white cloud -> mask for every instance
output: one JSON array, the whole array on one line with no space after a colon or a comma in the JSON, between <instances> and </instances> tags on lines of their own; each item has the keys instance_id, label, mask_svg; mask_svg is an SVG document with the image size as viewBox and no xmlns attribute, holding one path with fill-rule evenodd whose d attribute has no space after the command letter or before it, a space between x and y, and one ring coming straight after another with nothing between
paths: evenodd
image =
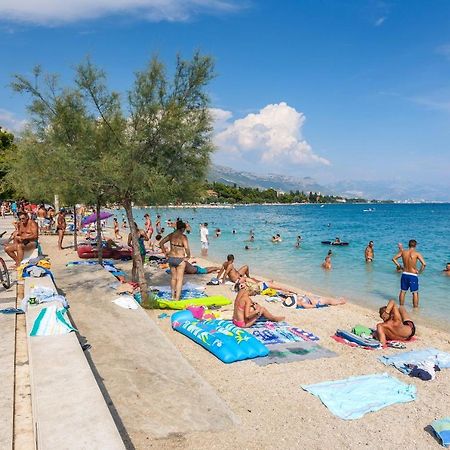
<instances>
[{"instance_id":1,"label":"white cloud","mask_svg":"<svg viewBox=\"0 0 450 450\"><path fill-rule=\"evenodd\" d=\"M7 0L0 0L0 18L18 22L27 22L42 25L55 25L89 19L94 19L113 14L133 15L142 19L153 21L185 21L200 13L220 13L233 11L243 7L235 0L71 0L67 1L57 0L19 0L15 1Z\"/></svg>"},{"instance_id":2,"label":"white cloud","mask_svg":"<svg viewBox=\"0 0 450 450\"><path fill-rule=\"evenodd\" d=\"M22 119L17 118L15 114L9 111L0 108L0 127L1 127L10 131L17 132L21 131L25 127L26 121Z\"/></svg>"},{"instance_id":3,"label":"white cloud","mask_svg":"<svg viewBox=\"0 0 450 450\"><path fill-rule=\"evenodd\" d=\"M216 109L215 117L219 118L221 130L216 127L215 143L219 150L219 157L222 161L230 158L237 162L258 164L263 163L266 167L314 164L325 165L331 164L328 160L314 153L309 143L302 137L302 130L305 120L304 114L295 110L284 102L277 104L270 104L266 106L257 113L252 113L243 118L231 122L231 112Z\"/></svg>"}]
</instances>

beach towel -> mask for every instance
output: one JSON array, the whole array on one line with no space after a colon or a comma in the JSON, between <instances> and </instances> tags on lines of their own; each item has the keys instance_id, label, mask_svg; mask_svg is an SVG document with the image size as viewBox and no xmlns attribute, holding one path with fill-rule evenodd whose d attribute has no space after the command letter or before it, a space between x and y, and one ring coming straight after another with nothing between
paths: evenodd
<instances>
[{"instance_id":1,"label":"beach towel","mask_svg":"<svg viewBox=\"0 0 450 450\"><path fill-rule=\"evenodd\" d=\"M413 368L409 366L417 366L421 363L428 361L439 367L439 369L450 368L450 354L441 351L434 348L426 348L428 349L414 350L416 351L403 352L394 356L382 356L377 359L385 365L391 365L395 367L404 374L409 374Z\"/></svg>"},{"instance_id":2,"label":"beach towel","mask_svg":"<svg viewBox=\"0 0 450 450\"><path fill-rule=\"evenodd\" d=\"M416 390L415 386L406 384L391 376L386 373L352 377L346 379L310 385L301 385L303 389L318 397L322 402L332 413L341 418L347 420L359 419L369 412L377 411L392 404L409 402L415 400L416 396Z\"/></svg>"},{"instance_id":3,"label":"beach towel","mask_svg":"<svg viewBox=\"0 0 450 450\"><path fill-rule=\"evenodd\" d=\"M450 416L442 419L436 420L432 422L431 426L441 444L444 446L449 447L450 445Z\"/></svg>"},{"instance_id":4,"label":"beach towel","mask_svg":"<svg viewBox=\"0 0 450 450\"><path fill-rule=\"evenodd\" d=\"M188 299L203 298L207 296L205 292L203 291L186 289L182 289L180 297L180 300ZM167 300L171 300L172 298L171 292L163 291L158 291L156 294L157 297L161 299Z\"/></svg>"},{"instance_id":5,"label":"beach towel","mask_svg":"<svg viewBox=\"0 0 450 450\"><path fill-rule=\"evenodd\" d=\"M205 291L206 287L201 285L198 285L193 283L187 282L182 286L182 290L192 290ZM165 286L151 286L149 289L153 291L166 292L171 293L171 287L167 285Z\"/></svg>"},{"instance_id":6,"label":"beach towel","mask_svg":"<svg viewBox=\"0 0 450 450\"><path fill-rule=\"evenodd\" d=\"M127 309L138 309L139 306L133 296L127 295L122 295L111 301L121 307Z\"/></svg>"},{"instance_id":7,"label":"beach towel","mask_svg":"<svg viewBox=\"0 0 450 450\"><path fill-rule=\"evenodd\" d=\"M310 332L291 326L285 322L275 323L268 321L258 321L251 327L246 330L250 333L264 344L267 345L279 344L291 342L310 341L318 341L319 337Z\"/></svg>"},{"instance_id":8,"label":"beach towel","mask_svg":"<svg viewBox=\"0 0 450 450\"><path fill-rule=\"evenodd\" d=\"M40 336L59 335L66 334L72 331L77 331L70 323L70 322L66 315L67 311L66 309L56 304L54 304L42 309L39 313L35 320L29 336Z\"/></svg>"},{"instance_id":9,"label":"beach towel","mask_svg":"<svg viewBox=\"0 0 450 450\"><path fill-rule=\"evenodd\" d=\"M299 342L280 344L274 344L269 347L269 355L265 357L255 359L254 362L260 366L264 366L275 363L277 364L286 363L297 361L336 357L337 354L313 342L303 341L304 342Z\"/></svg>"}]
</instances>

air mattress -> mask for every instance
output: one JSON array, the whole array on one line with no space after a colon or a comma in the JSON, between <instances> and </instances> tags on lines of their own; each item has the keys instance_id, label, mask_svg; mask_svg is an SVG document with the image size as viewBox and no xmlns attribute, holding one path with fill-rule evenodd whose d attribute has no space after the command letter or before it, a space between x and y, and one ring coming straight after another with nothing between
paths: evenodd
<instances>
[{"instance_id":1,"label":"air mattress","mask_svg":"<svg viewBox=\"0 0 450 450\"><path fill-rule=\"evenodd\" d=\"M231 300L223 296L211 296L209 297L204 297L189 299L174 301L175 300L159 299L156 300L159 308L164 309L185 310L189 306L216 306L218 307L227 305L232 303Z\"/></svg>"},{"instance_id":2,"label":"air mattress","mask_svg":"<svg viewBox=\"0 0 450 450\"><path fill-rule=\"evenodd\" d=\"M336 332L336 335L345 339L351 342L353 342L361 346L372 348L380 348L381 345L380 342L375 339L367 338L363 338L349 331L343 330L338 329Z\"/></svg>"},{"instance_id":3,"label":"air mattress","mask_svg":"<svg viewBox=\"0 0 450 450\"><path fill-rule=\"evenodd\" d=\"M269 352L268 348L246 331L233 325L231 321L227 321L218 319L212 320L199 320L195 319L189 310L175 312L171 319L173 329L183 334L209 351L225 363L231 363L236 361L260 357L267 356Z\"/></svg>"},{"instance_id":4,"label":"air mattress","mask_svg":"<svg viewBox=\"0 0 450 450\"><path fill-rule=\"evenodd\" d=\"M321 241L321 243L326 245L341 246L347 246L350 244L347 242L341 242L337 243L333 241Z\"/></svg>"}]
</instances>

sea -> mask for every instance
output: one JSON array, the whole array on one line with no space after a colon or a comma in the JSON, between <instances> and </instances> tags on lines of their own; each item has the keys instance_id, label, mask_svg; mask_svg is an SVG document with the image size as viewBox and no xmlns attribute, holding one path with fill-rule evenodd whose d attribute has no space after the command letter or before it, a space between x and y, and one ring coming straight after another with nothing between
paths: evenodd
<instances>
[{"instance_id":1,"label":"sea","mask_svg":"<svg viewBox=\"0 0 450 450\"><path fill-rule=\"evenodd\" d=\"M416 239L418 243L417 250L421 252L427 264L426 269L420 276L420 309L414 315L448 329L450 325L450 277L442 273L446 263L450 261L450 204L302 204L298 205L256 205L225 208L134 208L139 227L144 223L143 215L148 211L154 223L157 214L161 215L163 222L180 218L191 223L192 231L188 236L194 256L200 254L199 226L203 221L208 223L210 240L209 259L221 263L230 252L236 256L236 266L249 264L251 272L322 295L347 298L350 302L377 309L391 299L397 299L400 287L400 274L396 272L392 259L398 250L398 242L406 248L410 239ZM364 252L369 240L374 241L375 260L369 264L365 262ZM332 270L323 270L321 265L327 253L332 248ZM350 244L342 247L325 245L320 242L337 238ZM271 243L271 237L279 233L282 238L282 243ZM412 296L408 291L405 303L409 310L412 306ZM300 247L296 249L295 244L298 234L302 237ZM252 230L255 237L254 243L248 241ZM221 237L215 237L215 229L221 229ZM251 249L245 250L247 244Z\"/></svg>"}]
</instances>

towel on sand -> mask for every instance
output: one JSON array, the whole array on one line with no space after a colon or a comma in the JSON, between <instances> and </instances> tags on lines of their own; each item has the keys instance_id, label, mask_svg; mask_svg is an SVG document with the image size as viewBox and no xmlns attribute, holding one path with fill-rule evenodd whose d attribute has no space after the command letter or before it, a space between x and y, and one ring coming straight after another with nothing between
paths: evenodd
<instances>
[{"instance_id":1,"label":"towel on sand","mask_svg":"<svg viewBox=\"0 0 450 450\"><path fill-rule=\"evenodd\" d=\"M40 336L59 335L66 334L72 331L77 331L71 324L66 315L67 311L66 309L60 306L59 302L42 309L39 313L34 322L33 327L30 333L30 336Z\"/></svg>"},{"instance_id":2,"label":"towel on sand","mask_svg":"<svg viewBox=\"0 0 450 450\"><path fill-rule=\"evenodd\" d=\"M276 323L268 321L258 321L250 328L246 330L264 344L267 345L279 344L292 342L309 341L318 341L320 338L312 333L299 328L290 326L285 322Z\"/></svg>"},{"instance_id":3,"label":"towel on sand","mask_svg":"<svg viewBox=\"0 0 450 450\"><path fill-rule=\"evenodd\" d=\"M427 348L424 349L406 352L403 352L394 356L380 356L379 361L386 365L392 365L405 374L409 374L411 370L410 366L418 365L426 361L429 361L436 365L441 369L450 368L450 354L441 351L434 348Z\"/></svg>"},{"instance_id":4,"label":"towel on sand","mask_svg":"<svg viewBox=\"0 0 450 450\"><path fill-rule=\"evenodd\" d=\"M413 401L416 397L416 389L414 385L405 384L384 372L383 374L379 374L360 376L341 380L310 385L302 385L301 387L319 398L325 406L329 408L332 413L341 418L346 420L357 419L369 412L376 411L393 404Z\"/></svg>"},{"instance_id":5,"label":"towel on sand","mask_svg":"<svg viewBox=\"0 0 450 450\"><path fill-rule=\"evenodd\" d=\"M121 307L127 309L138 309L139 306L133 296L127 295L122 295L113 300L112 302Z\"/></svg>"},{"instance_id":6,"label":"towel on sand","mask_svg":"<svg viewBox=\"0 0 450 450\"><path fill-rule=\"evenodd\" d=\"M315 343L305 341L307 342L296 342L281 344L274 344L269 347L270 350L268 356L254 359L253 361L260 366L264 366L275 363L278 364L291 362L324 358L336 357L337 354Z\"/></svg>"},{"instance_id":7,"label":"towel on sand","mask_svg":"<svg viewBox=\"0 0 450 450\"><path fill-rule=\"evenodd\" d=\"M431 425L434 431L442 445L447 447L450 446L450 417L446 417L446 418L435 420Z\"/></svg>"}]
</instances>

